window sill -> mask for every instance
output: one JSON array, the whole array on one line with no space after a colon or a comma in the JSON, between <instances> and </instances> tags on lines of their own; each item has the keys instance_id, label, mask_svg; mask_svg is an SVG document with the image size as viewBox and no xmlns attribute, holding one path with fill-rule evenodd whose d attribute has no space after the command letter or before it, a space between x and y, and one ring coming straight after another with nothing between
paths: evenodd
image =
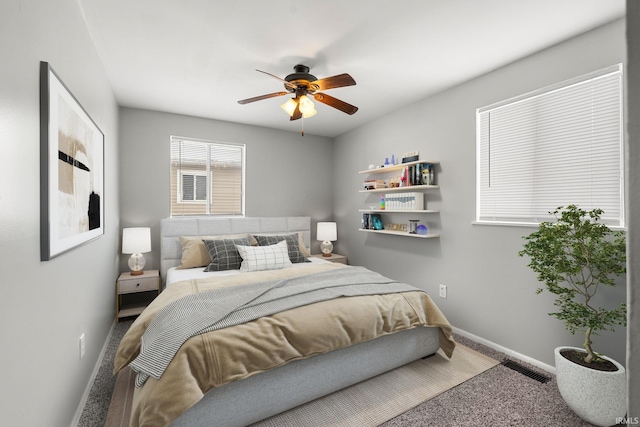
<instances>
[{"instance_id":1,"label":"window sill","mask_svg":"<svg viewBox=\"0 0 640 427\"><path fill-rule=\"evenodd\" d=\"M540 223L532 223L504 222L494 221L496 222L478 221L472 221L472 225L485 226L498 226L515 227L538 228ZM613 231L622 231L626 232L627 231L626 227L607 225Z\"/></svg>"},{"instance_id":2,"label":"window sill","mask_svg":"<svg viewBox=\"0 0 640 427\"><path fill-rule=\"evenodd\" d=\"M532 223L504 222L494 221L496 222L478 221L473 221L471 225L488 226L496 226L519 227L523 227L538 228L539 223Z\"/></svg>"}]
</instances>

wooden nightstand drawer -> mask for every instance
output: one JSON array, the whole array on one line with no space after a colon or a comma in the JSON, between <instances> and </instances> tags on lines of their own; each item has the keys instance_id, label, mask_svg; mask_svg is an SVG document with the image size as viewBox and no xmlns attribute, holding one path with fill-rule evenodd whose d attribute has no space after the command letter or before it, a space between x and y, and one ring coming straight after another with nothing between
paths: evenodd
<instances>
[{"instance_id":1,"label":"wooden nightstand drawer","mask_svg":"<svg viewBox=\"0 0 640 427\"><path fill-rule=\"evenodd\" d=\"M132 276L131 278L124 279L119 281L118 293L121 294L149 291L158 290L158 286L159 286L157 277L142 277L136 278L136 276Z\"/></svg>"}]
</instances>

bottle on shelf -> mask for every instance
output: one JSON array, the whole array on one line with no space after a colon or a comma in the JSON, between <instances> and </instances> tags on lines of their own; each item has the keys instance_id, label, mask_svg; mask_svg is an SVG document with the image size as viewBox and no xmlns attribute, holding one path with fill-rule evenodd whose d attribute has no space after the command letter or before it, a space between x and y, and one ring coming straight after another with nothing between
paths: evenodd
<instances>
[{"instance_id":1,"label":"bottle on shelf","mask_svg":"<svg viewBox=\"0 0 640 427\"><path fill-rule=\"evenodd\" d=\"M385 199L384 195L382 195L380 201L380 210L385 210Z\"/></svg>"}]
</instances>

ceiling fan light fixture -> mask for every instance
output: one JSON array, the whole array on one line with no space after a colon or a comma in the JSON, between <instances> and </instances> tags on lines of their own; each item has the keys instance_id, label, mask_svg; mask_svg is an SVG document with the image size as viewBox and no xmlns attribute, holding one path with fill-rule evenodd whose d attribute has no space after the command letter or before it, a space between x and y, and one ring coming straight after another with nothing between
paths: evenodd
<instances>
[{"instance_id":1,"label":"ceiling fan light fixture","mask_svg":"<svg viewBox=\"0 0 640 427\"><path fill-rule=\"evenodd\" d=\"M304 95L299 98L300 110L300 111L303 115L303 117L307 118L311 117L317 113L317 111L315 110L313 102L305 95Z\"/></svg>"},{"instance_id":2,"label":"ceiling fan light fixture","mask_svg":"<svg viewBox=\"0 0 640 427\"><path fill-rule=\"evenodd\" d=\"M297 103L295 99L292 98L288 100L288 101L281 105L281 108L291 117L294 113L297 106Z\"/></svg>"},{"instance_id":3,"label":"ceiling fan light fixture","mask_svg":"<svg viewBox=\"0 0 640 427\"><path fill-rule=\"evenodd\" d=\"M315 109L312 109L311 111L307 113L303 113L303 118L305 118L305 119L313 117L317 112Z\"/></svg>"}]
</instances>

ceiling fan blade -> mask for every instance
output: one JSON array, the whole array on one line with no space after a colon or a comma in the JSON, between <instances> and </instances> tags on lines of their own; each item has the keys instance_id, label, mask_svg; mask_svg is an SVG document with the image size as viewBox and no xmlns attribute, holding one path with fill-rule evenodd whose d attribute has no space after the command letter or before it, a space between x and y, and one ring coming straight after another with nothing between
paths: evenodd
<instances>
[{"instance_id":1,"label":"ceiling fan blade","mask_svg":"<svg viewBox=\"0 0 640 427\"><path fill-rule=\"evenodd\" d=\"M316 100L320 102L325 104L351 115L358 111L358 107L352 105L338 99L322 93L317 93L313 95Z\"/></svg>"},{"instance_id":2,"label":"ceiling fan blade","mask_svg":"<svg viewBox=\"0 0 640 427\"><path fill-rule=\"evenodd\" d=\"M299 101L293 114L290 118L290 121L298 120L298 119L302 118L302 113L300 110L300 106Z\"/></svg>"},{"instance_id":3,"label":"ceiling fan blade","mask_svg":"<svg viewBox=\"0 0 640 427\"><path fill-rule=\"evenodd\" d=\"M268 94L255 97L242 100L238 101L238 103L243 105L246 104L257 101L270 98L286 95L290 94L290 92L276 92L274 93Z\"/></svg>"},{"instance_id":4,"label":"ceiling fan blade","mask_svg":"<svg viewBox=\"0 0 640 427\"><path fill-rule=\"evenodd\" d=\"M285 84L285 86L289 87L293 89L296 89L296 85L293 84L273 74L260 70L256 69L256 71L257 71L272 77L280 81Z\"/></svg>"},{"instance_id":5,"label":"ceiling fan blade","mask_svg":"<svg viewBox=\"0 0 640 427\"><path fill-rule=\"evenodd\" d=\"M342 74L326 78L316 80L310 83L310 88L317 91L325 90L342 87L356 85L355 80L347 73Z\"/></svg>"}]
</instances>

